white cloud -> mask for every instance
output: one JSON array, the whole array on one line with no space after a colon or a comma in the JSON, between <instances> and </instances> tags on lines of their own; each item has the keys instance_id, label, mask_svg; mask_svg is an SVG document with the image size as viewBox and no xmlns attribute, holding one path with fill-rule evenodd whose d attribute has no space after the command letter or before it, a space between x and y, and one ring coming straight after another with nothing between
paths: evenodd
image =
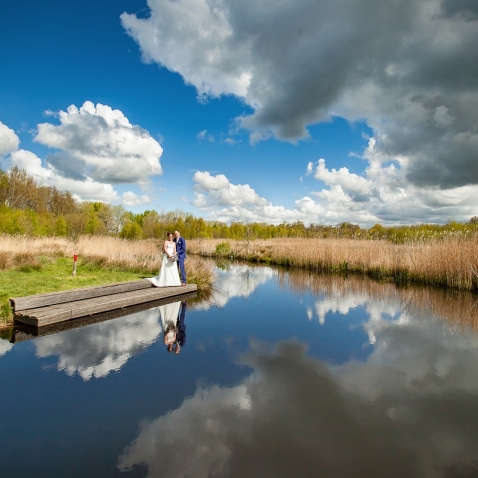
<instances>
[{"instance_id":1,"label":"white cloud","mask_svg":"<svg viewBox=\"0 0 478 478\"><path fill-rule=\"evenodd\" d=\"M79 200L100 201L109 203L119 201L119 196L111 184L98 182L88 177L83 177L79 179L66 178L57 173L59 172L50 166L44 167L40 158L30 151L21 149L11 154L9 160L11 166L16 166L21 169L25 169L35 180L47 186L54 186L61 190L69 191L75 199Z\"/></svg>"},{"instance_id":2,"label":"white cloud","mask_svg":"<svg viewBox=\"0 0 478 478\"><path fill-rule=\"evenodd\" d=\"M59 125L44 123L38 125L38 132L34 140L61 151L50 155L45 160L64 176L77 178L80 173L97 181L115 183L133 183L145 180L151 176L162 174L162 169L159 161L163 151L159 143L150 136L148 132L136 125L132 125L121 111L113 109L109 106L86 101L79 109L73 105L58 113Z\"/></svg>"},{"instance_id":3,"label":"white cloud","mask_svg":"<svg viewBox=\"0 0 478 478\"><path fill-rule=\"evenodd\" d=\"M227 144L234 145L238 143L239 142L241 142L233 139L234 138L227 137L223 142Z\"/></svg>"},{"instance_id":4,"label":"white cloud","mask_svg":"<svg viewBox=\"0 0 478 478\"><path fill-rule=\"evenodd\" d=\"M193 178L195 185L195 193L194 204L210 215L211 219L226 221L262 222L276 224L287 222L303 221L305 224L318 223L333 225L343 222L357 223L365 227L370 227L379 222L383 224L405 224L426 222L443 223L452 218L465 221L476 214L476 197L478 197L478 186L467 186L445 190L434 188L419 188L407 182L405 170L398 164L382 164L374 149L374 140L372 138L363 158L369 162L363 176L350 173L347 168L328 170L324 159L308 163L306 175L311 176L325 183L327 187L311 192L306 196L296 200L294 209L275 205L266 199L259 196L250 185L233 185L225 175L219 174L214 176L207 172L196 172Z\"/></svg>"},{"instance_id":5,"label":"white cloud","mask_svg":"<svg viewBox=\"0 0 478 478\"><path fill-rule=\"evenodd\" d=\"M6 155L18 149L19 145L19 139L15 132L7 126L0 121L0 156Z\"/></svg>"},{"instance_id":6,"label":"white cloud","mask_svg":"<svg viewBox=\"0 0 478 478\"><path fill-rule=\"evenodd\" d=\"M196 194L195 205L202 208L226 206L233 206L246 204L249 205L258 205L262 206L267 204L267 201L259 196L249 185L234 185L230 183L226 176L221 174L213 176L208 172L203 172L199 171L194 174L195 188Z\"/></svg>"},{"instance_id":7,"label":"white cloud","mask_svg":"<svg viewBox=\"0 0 478 478\"><path fill-rule=\"evenodd\" d=\"M227 18L227 14L221 1L214 6L203 0L182 0L173 2L166 0L151 0L148 4L151 10L151 19L141 19L123 12L121 16L122 24L129 34L140 44L144 60L148 62L154 61L173 71L181 73L186 82L196 87L199 96L218 96L225 93L231 93L242 97L246 95L250 81L250 52L248 48L235 48L234 31Z\"/></svg>"},{"instance_id":8,"label":"white cloud","mask_svg":"<svg viewBox=\"0 0 478 478\"><path fill-rule=\"evenodd\" d=\"M150 177L163 173L159 161L163 150L158 142L151 137L148 132L139 127L131 124L121 111L112 109L111 107L86 101L81 108L71 105L67 110L56 113L46 111L46 116L59 118L60 124L56 125L48 123L39 124L35 140L57 150L43 160L31 151L19 149L19 138L12 130L0 122L0 154L9 154L8 161L11 166L17 166L43 184L71 192L76 200L100 201L109 203L119 202L120 197L111 183L136 183L144 190L150 186ZM126 192L123 198L126 206L134 206L152 202L149 196Z\"/></svg>"},{"instance_id":9,"label":"white cloud","mask_svg":"<svg viewBox=\"0 0 478 478\"><path fill-rule=\"evenodd\" d=\"M369 226L377 222L386 224L430 222L443 223L452 218L465 221L476 214L476 203L474 198L478 197L478 185L470 185L443 190L436 187L416 186L408 180L408 158L400 157L393 163L384 163L383 153L376 147L376 140L371 138L362 158L369 163L362 176L351 174L347 168L342 168L338 171L327 169L325 161L321 158L317 163L309 162L306 174L324 182L329 187L312 193L327 212L328 217L334 217L342 221L355 222Z\"/></svg>"},{"instance_id":10,"label":"white cloud","mask_svg":"<svg viewBox=\"0 0 478 478\"><path fill-rule=\"evenodd\" d=\"M339 169L338 171L334 169L328 170L325 165L325 161L322 157L318 162L314 172L314 177L319 180L321 180L328 185L340 183L343 189L349 192L367 195L371 194L372 186L372 182L355 174L350 173L348 169L344 167ZM310 162L306 170L309 171Z\"/></svg>"},{"instance_id":11,"label":"white cloud","mask_svg":"<svg viewBox=\"0 0 478 478\"><path fill-rule=\"evenodd\" d=\"M410 221L443 221L445 217L463 218L470 215L470 207L428 206L426 197L439 196L446 189L453 196L466 195L465 203L478 191L478 138L476 116L478 108L478 67L472 46L478 43L477 12L473 2L445 0L345 0L264 1L246 0L149 0L150 17L141 19L125 13L121 17L123 25L140 46L145 61L153 61L182 75L186 82L195 86L200 97L233 94L243 99L253 110L252 115L237 118L238 123L249 130L252 144L272 136L293 141L309 136L307 126L336 115L351 121L365 121L372 129L375 143L374 159L383 162L396 161L395 167L379 168L371 163L364 173L355 175L345 168L329 170L319 164L316 173L330 188L320 192L325 209L332 207L331 218L401 221L407 211L413 212ZM341 201L336 207L330 201L333 196ZM392 203L403 199L403 208ZM351 209L347 217L347 203ZM368 197L370 204L362 202Z\"/></svg>"},{"instance_id":12,"label":"white cloud","mask_svg":"<svg viewBox=\"0 0 478 478\"><path fill-rule=\"evenodd\" d=\"M126 191L128 192L123 193L122 198L123 204L128 207L133 207L141 205L150 203L151 201L150 197L147 195L142 195L138 196L138 195L131 191Z\"/></svg>"},{"instance_id":13,"label":"white cloud","mask_svg":"<svg viewBox=\"0 0 478 478\"><path fill-rule=\"evenodd\" d=\"M197 135L197 139L202 140L206 140L214 144L215 140L214 136L207 133L207 130L201 130Z\"/></svg>"}]
</instances>

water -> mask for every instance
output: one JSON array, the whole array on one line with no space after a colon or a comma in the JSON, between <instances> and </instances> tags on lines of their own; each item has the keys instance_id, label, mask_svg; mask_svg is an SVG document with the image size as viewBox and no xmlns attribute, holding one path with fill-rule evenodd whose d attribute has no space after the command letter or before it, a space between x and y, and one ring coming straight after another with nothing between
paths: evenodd
<instances>
[{"instance_id":1,"label":"water","mask_svg":"<svg viewBox=\"0 0 478 478\"><path fill-rule=\"evenodd\" d=\"M208 299L191 298L118 317L68 330L45 329L46 336L33 337L28 329L0 342L0 448L3 452L0 477L118 477L122 476L185 477L436 477L478 476L478 298L470 294L449 293L428 288L399 288L362 279L311 275L304 272L285 273L271 268L233 265L227 270L219 270L215 293ZM164 339L164 319L175 320L182 311L180 353L168 352Z\"/></svg>"}]
</instances>

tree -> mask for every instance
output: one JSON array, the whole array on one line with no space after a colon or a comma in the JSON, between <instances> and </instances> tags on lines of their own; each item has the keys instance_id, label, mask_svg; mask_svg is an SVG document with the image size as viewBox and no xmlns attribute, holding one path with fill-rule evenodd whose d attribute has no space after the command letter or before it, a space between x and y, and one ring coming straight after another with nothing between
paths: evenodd
<instances>
[{"instance_id":1,"label":"tree","mask_svg":"<svg viewBox=\"0 0 478 478\"><path fill-rule=\"evenodd\" d=\"M130 221L130 222L125 223L121 231L120 236L122 238L130 240L138 240L142 238L142 230L140 225L136 222L134 222Z\"/></svg>"},{"instance_id":2,"label":"tree","mask_svg":"<svg viewBox=\"0 0 478 478\"><path fill-rule=\"evenodd\" d=\"M60 216L57 220L55 226L55 234L58 236L66 236L68 231L67 228L67 223L64 217Z\"/></svg>"}]
</instances>

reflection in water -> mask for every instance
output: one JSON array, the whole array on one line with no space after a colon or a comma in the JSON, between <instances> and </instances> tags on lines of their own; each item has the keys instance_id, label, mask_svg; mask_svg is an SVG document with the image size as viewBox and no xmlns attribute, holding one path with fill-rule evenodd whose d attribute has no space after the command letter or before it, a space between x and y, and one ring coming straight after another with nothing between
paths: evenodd
<instances>
[{"instance_id":1,"label":"reflection in water","mask_svg":"<svg viewBox=\"0 0 478 478\"><path fill-rule=\"evenodd\" d=\"M277 275L277 270L267 267L255 267L248 265L231 264L227 270L217 268L216 275L215 288L209 300L194 304L196 309L208 309L212 304L222 308L228 303L231 298L238 297L247 297L253 293L258 286L267 282Z\"/></svg>"},{"instance_id":2,"label":"reflection in water","mask_svg":"<svg viewBox=\"0 0 478 478\"><path fill-rule=\"evenodd\" d=\"M65 371L70 377L77 373L86 381L93 377L98 378L107 376L110 372L119 370L129 359L155 342L163 331L167 333L174 331L174 339L171 343L175 352L179 353L180 348L185 342L185 326L186 300L171 303L112 320L35 339L36 353L37 357L45 357L53 355L59 355L57 369Z\"/></svg>"},{"instance_id":3,"label":"reflection in water","mask_svg":"<svg viewBox=\"0 0 478 478\"><path fill-rule=\"evenodd\" d=\"M20 442L1 470L8 476L32 476L43 469L43 476L56 476L61 465L56 464L59 455L80 476L118 476L117 461L121 471L147 472L151 477L270 477L310 476L345 477L431 477L478 476L478 370L477 295L416 287L401 288L356 277L345 278L232 264L229 272L220 271L213 303L227 307L226 311L212 308L203 300L189 325L188 351L170 360L160 340L158 352L136 355L134 366L109 375L109 380L72 381L57 373L44 380L45 367L35 367L34 348L38 357L58 356L58 369L87 380L118 370L133 356L171 332L171 351L181 350L186 342L186 303L155 303L153 309L71 330L46 330L50 334L16 346L19 353L0 370L3 447ZM199 349L199 344L212 338L222 346ZM120 390L125 390L113 400L107 390ZM2 341L0 353L8 351L12 345ZM71 440L58 440L67 429ZM134 431L139 423L143 423L135 440ZM10 471L24 465L20 473ZM41 443L30 437L42 436ZM197 303L188 302L188 311ZM253 295L253 300L237 299ZM18 416L24 417L19 427Z\"/></svg>"},{"instance_id":4,"label":"reflection in water","mask_svg":"<svg viewBox=\"0 0 478 478\"><path fill-rule=\"evenodd\" d=\"M5 354L12 349L13 345L14 344L9 343L7 340L0 337L0 356L4 355Z\"/></svg>"},{"instance_id":5,"label":"reflection in water","mask_svg":"<svg viewBox=\"0 0 478 478\"><path fill-rule=\"evenodd\" d=\"M136 464L146 463L149 477L280 477L303 476L364 477L437 477L468 476L476 476L478 408L478 374L476 350L460 349L452 351L443 359L441 344L426 339L427 329L408 331L403 327L390 323L382 344L387 356L379 350L365 363L352 362L331 371L326 363L307 357L304 345L288 342L280 344L273 350L264 353L262 344L243 361L254 368L254 373L241 384L231 388L210 387L198 389L194 396L186 399L178 409L150 422L143 423L137 438L119 459L119 469L126 472ZM415 350L412 359L407 358L411 349ZM418 343L427 344L421 351Z\"/></svg>"},{"instance_id":6,"label":"reflection in water","mask_svg":"<svg viewBox=\"0 0 478 478\"><path fill-rule=\"evenodd\" d=\"M345 315L352 309L362 306L366 306L371 322L380 321L383 315L405 322L409 320L409 316L426 317L432 316L446 321L447 325L453 327L457 330L478 330L478 295L468 292L421 286L398 287L394 284L374 281L362 276L343 278L336 276L318 274L293 270L288 272L281 271L277 276L280 286L285 289L303 293L313 293L316 297L313 305L307 305L307 314L310 320L314 319L314 315L322 325L328 312L338 312Z\"/></svg>"},{"instance_id":7,"label":"reflection in water","mask_svg":"<svg viewBox=\"0 0 478 478\"><path fill-rule=\"evenodd\" d=\"M84 380L88 380L92 377L98 378L107 376L111 371L117 371L133 356L149 346L158 339L162 329L158 319L158 308L155 308L117 319L53 335L42 337L35 339L36 353L38 357L46 357L52 355L59 355L57 368L64 371L71 376L78 373Z\"/></svg>"},{"instance_id":8,"label":"reflection in water","mask_svg":"<svg viewBox=\"0 0 478 478\"><path fill-rule=\"evenodd\" d=\"M180 302L176 302L165 305L159 306L160 317L163 329L164 337L164 341L168 352L173 352L177 355L186 342L186 328L185 319L187 307L186 300Z\"/></svg>"}]
</instances>

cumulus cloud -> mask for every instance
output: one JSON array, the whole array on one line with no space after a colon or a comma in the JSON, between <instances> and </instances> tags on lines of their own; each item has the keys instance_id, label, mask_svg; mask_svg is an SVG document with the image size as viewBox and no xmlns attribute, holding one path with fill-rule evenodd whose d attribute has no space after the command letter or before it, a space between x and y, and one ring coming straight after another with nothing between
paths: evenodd
<instances>
[{"instance_id":1,"label":"cumulus cloud","mask_svg":"<svg viewBox=\"0 0 478 478\"><path fill-rule=\"evenodd\" d=\"M138 206L143 204L147 204L151 202L150 196L146 195L138 195L131 191L126 191L122 196L122 201L125 206L132 207Z\"/></svg>"},{"instance_id":2,"label":"cumulus cloud","mask_svg":"<svg viewBox=\"0 0 478 478\"><path fill-rule=\"evenodd\" d=\"M313 214L326 212L310 198L305 198L300 201L296 201L297 209L288 209L281 206L275 206L265 199L259 196L255 190L248 185L236 185L230 182L228 178L222 174L214 176L207 172L198 171L194 174L193 179L195 183L194 190L194 205L209 213L211 218L222 221L265 222L270 223L293 222L299 220L310 222ZM302 203L308 200L315 205L315 211L309 215L302 207ZM316 214L313 218L318 221Z\"/></svg>"},{"instance_id":3,"label":"cumulus cloud","mask_svg":"<svg viewBox=\"0 0 478 478\"><path fill-rule=\"evenodd\" d=\"M220 174L213 176L208 172L197 171L194 175L193 179L195 183L195 199L194 204L199 207L203 208L214 207L219 207L227 205L244 205L242 204L262 206L267 204L267 201L259 196L249 185L237 185L231 184L225 175Z\"/></svg>"},{"instance_id":4,"label":"cumulus cloud","mask_svg":"<svg viewBox=\"0 0 478 478\"><path fill-rule=\"evenodd\" d=\"M302 220L307 223L320 221L320 215L326 214L325 209L310 198L306 197L296 201L297 208L291 210L281 206L275 206L264 198L260 197L255 190L248 185L233 185L226 176L221 174L214 176L207 172L198 171L193 176L195 193L194 204L201 209L208 212L213 219L229 222L234 220L246 222L263 222L276 224L284 222L291 222Z\"/></svg>"},{"instance_id":5,"label":"cumulus cloud","mask_svg":"<svg viewBox=\"0 0 478 478\"><path fill-rule=\"evenodd\" d=\"M232 94L241 98L254 111L237 119L238 123L251 132L250 141L254 143L273 136L292 141L309 136L307 126L336 115L351 121L364 121L372 128L375 145L375 158L383 162L397 161L398 167L380 169L382 182L376 184L371 171L360 178L342 169L316 171L317 177L331 186L322 195L326 209L336 197L343 203L334 214L343 218L341 207L350 200L350 218L375 218L400 222L401 212L389 202L400 198L400 188L408 198L407 211L418 210L411 220L443 220L443 216L465 215L470 209L434 205L441 201L440 191L449 190L453 196L468 203L478 184L478 128L476 112L478 108L478 63L475 58L475 46L478 42L478 11L474 0L349 0L340 3L333 0L294 0L257 2L253 0L149 0L150 15L147 19L124 13L121 17L123 26L139 45L146 61L154 62L182 75L187 83L195 86L200 97ZM376 199L373 205L362 203ZM378 200L380 188L385 189ZM395 182L395 187L386 184Z\"/></svg>"},{"instance_id":6,"label":"cumulus cloud","mask_svg":"<svg viewBox=\"0 0 478 478\"><path fill-rule=\"evenodd\" d=\"M368 164L362 175L353 174L345 167L338 170L327 168L323 158L316 162L309 162L306 173L330 187L311 193L327 212L329 216L352 222L357 222L364 225L371 225L378 222L386 224L431 222L442 223L452 218L456 220L467 220L476 213L476 202L474 198L478 196L478 185L469 185L443 190L437 186L423 187L415 185L408 180L408 158L402 157L391 163L385 161L383 153L377 146L376 140L372 138L362 157Z\"/></svg>"},{"instance_id":7,"label":"cumulus cloud","mask_svg":"<svg viewBox=\"0 0 478 478\"><path fill-rule=\"evenodd\" d=\"M0 121L0 156L3 156L9 154L14 151L18 149L19 145L19 139L15 132L7 126Z\"/></svg>"},{"instance_id":8,"label":"cumulus cloud","mask_svg":"<svg viewBox=\"0 0 478 478\"><path fill-rule=\"evenodd\" d=\"M369 227L377 223L387 224L416 223L428 222L443 223L451 219L466 221L476 213L476 197L478 197L478 186L472 185L445 190L435 187L424 188L413 185L407 179L405 166L408 159L402 158L391 163L384 162L382 154L376 147L376 140L371 138L362 158L369 163L362 176L352 173L345 167L338 169L328 169L323 157L316 162L308 162L305 175L313 177L326 186L296 200L293 209L275 205L261 196L248 184L234 185L224 174L212 175L208 172L196 172L193 178L195 183L194 204L210 215L211 219L225 221L262 222L276 224L287 222L301 221L306 224L319 223L334 225L343 222L350 222Z\"/></svg>"},{"instance_id":9,"label":"cumulus cloud","mask_svg":"<svg viewBox=\"0 0 478 478\"><path fill-rule=\"evenodd\" d=\"M47 116L59 118L60 125L48 123L39 124L34 140L57 150L42 159L32 152L19 148L19 137L9 128L0 121L0 155L7 155L9 165L25 169L27 173L43 184L71 192L77 200L99 201L110 203L119 202L121 198L113 187L114 183L138 183L142 189L146 188L150 177L162 173L160 162L162 147L147 132L138 126L132 125L122 112L105 105L91 103L87 100L80 109L72 104L67 110L56 113L49 111L45 112ZM123 204L132 207L152 202L147 194L138 195L128 190L123 196Z\"/></svg>"},{"instance_id":10,"label":"cumulus cloud","mask_svg":"<svg viewBox=\"0 0 478 478\"><path fill-rule=\"evenodd\" d=\"M109 203L116 202L120 199L117 193L111 184L94 181L91 177L63 177L52 165L43 166L41 159L33 153L26 150L21 149L10 154L9 162L11 166L16 166L21 169L23 169L37 181L48 186L54 186L60 189L69 191L75 199L80 200L100 201Z\"/></svg>"},{"instance_id":11,"label":"cumulus cloud","mask_svg":"<svg viewBox=\"0 0 478 478\"><path fill-rule=\"evenodd\" d=\"M318 198L315 199L309 196L296 200L294 209L275 205L258 195L256 191L248 185L236 185L231 183L227 177L221 174L214 176L207 172L196 172L193 178L195 182L195 193L194 204L209 214L212 219L224 221L261 222L276 224L284 222L291 222L302 221L306 224L323 222L334 224L345 221L356 222L373 225L377 220L377 216L372 214L358 202L359 197L356 193L353 200L340 186L334 185L331 189L313 193ZM308 170L313 171L311 162ZM342 174L348 179L348 174ZM359 186L353 186L354 190Z\"/></svg>"},{"instance_id":12,"label":"cumulus cloud","mask_svg":"<svg viewBox=\"0 0 478 478\"><path fill-rule=\"evenodd\" d=\"M63 176L76 179L81 175L87 176L97 181L115 183L132 183L145 180L151 176L162 174L162 169L159 161L163 151L159 143L150 136L148 132L136 125L132 125L121 111L113 109L109 106L86 101L79 109L73 105L58 113L59 125L48 123L39 124L37 134L33 140L61 151L50 155L45 160Z\"/></svg>"}]
</instances>

